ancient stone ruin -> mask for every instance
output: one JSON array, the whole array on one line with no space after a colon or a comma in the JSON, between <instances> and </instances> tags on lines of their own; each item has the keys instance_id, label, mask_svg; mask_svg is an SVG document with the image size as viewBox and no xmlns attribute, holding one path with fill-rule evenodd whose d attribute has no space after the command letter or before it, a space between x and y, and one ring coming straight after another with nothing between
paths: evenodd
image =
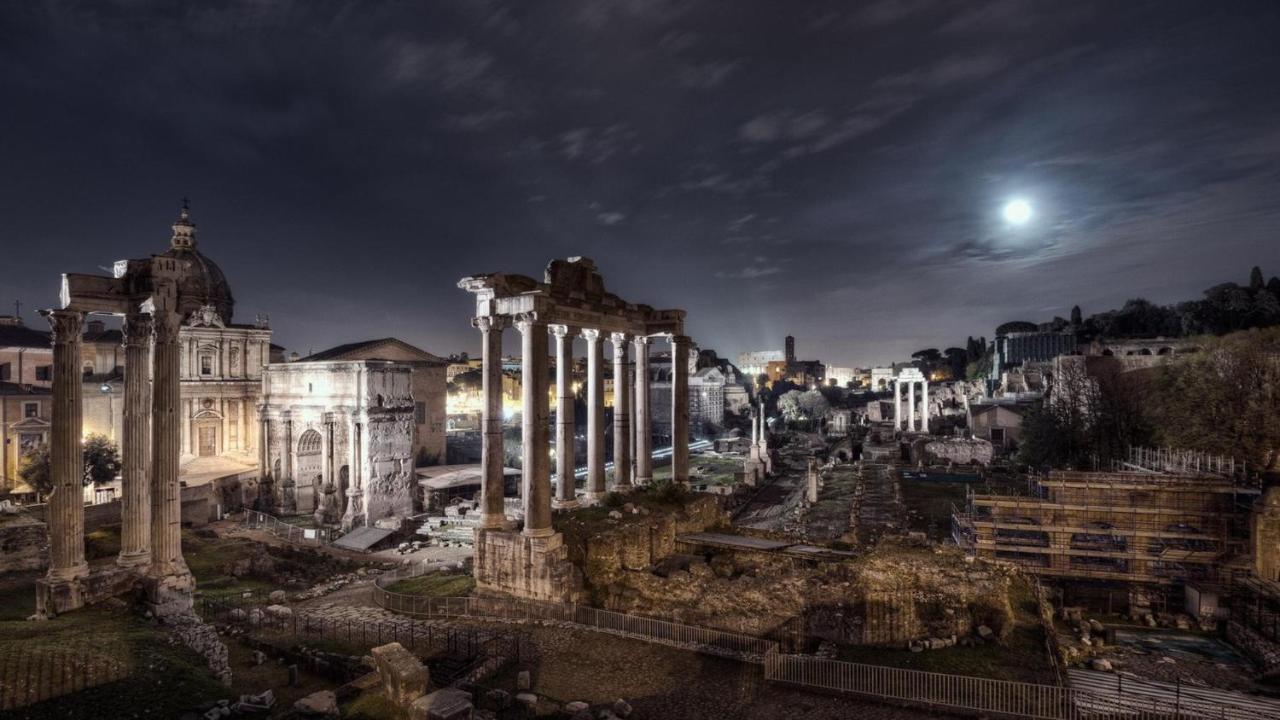
<instances>
[{"instance_id":1,"label":"ancient stone ruin","mask_svg":"<svg viewBox=\"0 0 1280 720\"><path fill-rule=\"evenodd\" d=\"M475 325L483 334L483 441L482 528L477 532L475 573L479 588L547 600L571 600L577 583L560 534L553 528L548 395L548 337L554 335L557 361L557 456L555 505L572 508L577 502L572 451L574 431L570 369L575 336L587 341L588 379L588 433L586 500L593 503L606 493L605 472L603 341L608 337L613 347L615 394L614 491L623 492L652 480L649 347L654 338L667 338L674 358L686 357L691 340L683 334L684 310L660 310L626 301L606 291L603 280L591 259L576 257L549 263L542 283L523 275L496 273L464 277L458 286L476 295ZM512 324L521 332L523 393L523 530L517 534L505 516L503 501L501 375L502 331ZM689 423L688 368L684 362L672 362L672 469L675 482L689 482ZM634 346L634 389L628 352Z\"/></svg>"}]
</instances>

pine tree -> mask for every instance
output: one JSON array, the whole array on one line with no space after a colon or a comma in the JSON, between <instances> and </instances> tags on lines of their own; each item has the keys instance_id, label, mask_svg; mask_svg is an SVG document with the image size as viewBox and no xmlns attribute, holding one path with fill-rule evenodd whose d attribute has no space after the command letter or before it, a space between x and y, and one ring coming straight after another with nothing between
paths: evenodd
<instances>
[{"instance_id":1,"label":"pine tree","mask_svg":"<svg viewBox=\"0 0 1280 720\"><path fill-rule=\"evenodd\" d=\"M1254 266L1251 271L1250 282L1250 290L1255 292L1264 288L1265 284L1263 274L1259 266Z\"/></svg>"}]
</instances>

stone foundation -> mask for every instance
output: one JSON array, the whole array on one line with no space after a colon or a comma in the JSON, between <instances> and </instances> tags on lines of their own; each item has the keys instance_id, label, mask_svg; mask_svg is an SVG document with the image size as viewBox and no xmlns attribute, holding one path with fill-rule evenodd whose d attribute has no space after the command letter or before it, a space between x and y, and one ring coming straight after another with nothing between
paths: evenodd
<instances>
[{"instance_id":1,"label":"stone foundation","mask_svg":"<svg viewBox=\"0 0 1280 720\"><path fill-rule=\"evenodd\" d=\"M46 577L36 581L37 605L36 617L45 618L64 613L136 591L139 587L141 578L135 570L111 565L93 568L87 576L81 578L52 580Z\"/></svg>"},{"instance_id":2,"label":"stone foundation","mask_svg":"<svg viewBox=\"0 0 1280 720\"><path fill-rule=\"evenodd\" d=\"M151 575L146 577L144 583L146 589L148 609L157 617L164 618L193 614L193 594L195 587L194 577L184 568L160 575Z\"/></svg>"},{"instance_id":3,"label":"stone foundation","mask_svg":"<svg viewBox=\"0 0 1280 720\"><path fill-rule=\"evenodd\" d=\"M561 533L539 538L526 537L515 531L477 529L476 536L474 572L478 589L482 592L501 593L523 598L560 602L581 602L582 594L582 575L569 559L569 554Z\"/></svg>"}]
</instances>

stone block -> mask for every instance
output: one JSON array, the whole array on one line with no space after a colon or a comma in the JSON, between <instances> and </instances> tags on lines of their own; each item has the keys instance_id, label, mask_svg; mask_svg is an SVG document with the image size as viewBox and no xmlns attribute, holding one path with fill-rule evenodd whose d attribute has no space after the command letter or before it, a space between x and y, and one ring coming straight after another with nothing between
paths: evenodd
<instances>
[{"instance_id":1,"label":"stone block","mask_svg":"<svg viewBox=\"0 0 1280 720\"><path fill-rule=\"evenodd\" d=\"M324 690L309 695L296 701L293 706L294 710L304 716L311 717L339 717L339 709L334 691Z\"/></svg>"},{"instance_id":2,"label":"stone block","mask_svg":"<svg viewBox=\"0 0 1280 720\"><path fill-rule=\"evenodd\" d=\"M410 720L471 720L473 713L472 694L455 689L447 688L428 694L413 701L409 708Z\"/></svg>"},{"instance_id":3,"label":"stone block","mask_svg":"<svg viewBox=\"0 0 1280 720\"><path fill-rule=\"evenodd\" d=\"M370 651L373 658L387 698L400 707L407 708L416 700L425 694L429 685L429 672L419 659L397 642L393 642L388 644L374 648Z\"/></svg>"}]
</instances>

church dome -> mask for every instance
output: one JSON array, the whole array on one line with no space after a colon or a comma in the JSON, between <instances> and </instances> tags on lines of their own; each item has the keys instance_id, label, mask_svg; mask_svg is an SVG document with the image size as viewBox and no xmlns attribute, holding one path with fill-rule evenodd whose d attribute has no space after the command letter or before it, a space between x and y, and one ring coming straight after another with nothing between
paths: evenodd
<instances>
[{"instance_id":1,"label":"church dome","mask_svg":"<svg viewBox=\"0 0 1280 720\"><path fill-rule=\"evenodd\" d=\"M187 275L180 290L185 305L197 304L215 308L223 323L231 323L234 306L234 299L225 276L219 266L196 248L196 225L189 220L189 206L184 202L179 218L172 227L171 248L160 256L172 258L184 264L187 270Z\"/></svg>"}]
</instances>

